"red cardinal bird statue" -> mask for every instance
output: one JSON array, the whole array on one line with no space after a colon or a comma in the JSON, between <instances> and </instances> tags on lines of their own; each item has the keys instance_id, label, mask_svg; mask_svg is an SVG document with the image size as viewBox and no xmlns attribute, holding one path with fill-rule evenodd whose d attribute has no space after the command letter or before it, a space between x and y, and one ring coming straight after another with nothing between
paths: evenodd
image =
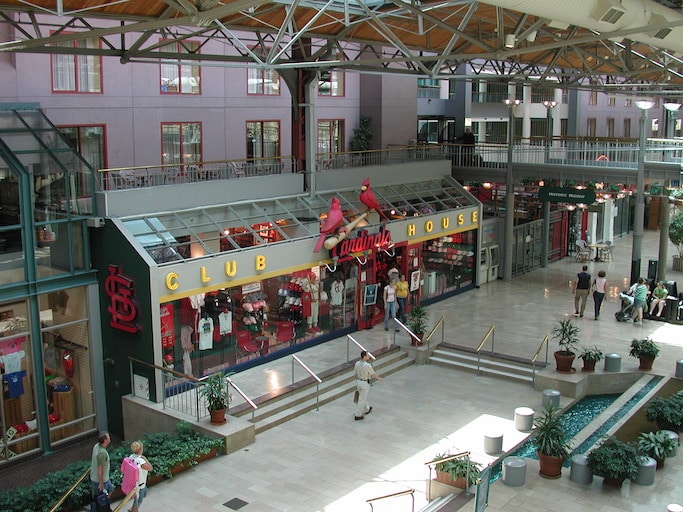
<instances>
[{"instance_id":1,"label":"red cardinal bird statue","mask_svg":"<svg viewBox=\"0 0 683 512\"><path fill-rule=\"evenodd\" d=\"M368 207L368 211L374 209L378 214L381 220L389 220L386 216L382 211L380 206L373 192L370 187L370 179L366 178L362 183L361 191L359 195L359 198L362 203Z\"/></svg>"},{"instance_id":2,"label":"red cardinal bird statue","mask_svg":"<svg viewBox=\"0 0 683 512\"><path fill-rule=\"evenodd\" d=\"M319 252L323 246L327 234L332 234L335 230L344 220L342 211L340 205L340 200L336 197L332 197L331 204L325 223L320 228L320 236L312 252Z\"/></svg>"}]
</instances>

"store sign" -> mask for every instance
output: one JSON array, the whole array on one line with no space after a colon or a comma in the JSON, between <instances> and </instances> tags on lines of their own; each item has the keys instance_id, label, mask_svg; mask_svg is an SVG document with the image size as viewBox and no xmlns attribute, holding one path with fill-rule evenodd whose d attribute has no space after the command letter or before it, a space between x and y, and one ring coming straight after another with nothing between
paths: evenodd
<instances>
[{"instance_id":1,"label":"store sign","mask_svg":"<svg viewBox=\"0 0 683 512\"><path fill-rule=\"evenodd\" d=\"M596 196L594 190L572 188L568 187L540 187L538 195L540 200L555 203L562 203L577 204L581 203L586 204L591 204L596 201Z\"/></svg>"},{"instance_id":2,"label":"store sign","mask_svg":"<svg viewBox=\"0 0 683 512\"><path fill-rule=\"evenodd\" d=\"M105 291L110 300L110 304L106 310L111 314L110 326L128 333L136 333L140 331L142 327L136 321L139 315L139 305L135 297L134 280L122 274L118 265L109 265L109 274L105 279L104 283Z\"/></svg>"},{"instance_id":3,"label":"store sign","mask_svg":"<svg viewBox=\"0 0 683 512\"><path fill-rule=\"evenodd\" d=\"M393 243L391 237L391 233L384 225L377 234L371 234L365 229L359 230L357 236L353 238L347 238L330 250L330 256L339 263L352 259L354 253L383 249L388 250Z\"/></svg>"}]
</instances>

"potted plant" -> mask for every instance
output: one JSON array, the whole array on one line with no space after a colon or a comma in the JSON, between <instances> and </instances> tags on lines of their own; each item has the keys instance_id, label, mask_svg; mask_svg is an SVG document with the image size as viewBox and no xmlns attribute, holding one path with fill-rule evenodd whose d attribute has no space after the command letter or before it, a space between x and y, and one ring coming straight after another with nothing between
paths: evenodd
<instances>
[{"instance_id":1,"label":"potted plant","mask_svg":"<svg viewBox=\"0 0 683 512\"><path fill-rule=\"evenodd\" d=\"M466 489L478 482L480 475L480 468L477 463L472 462L466 453L459 455L453 455L449 453L439 454L430 462L437 462L435 466L437 481L463 489Z\"/></svg>"},{"instance_id":2,"label":"potted plant","mask_svg":"<svg viewBox=\"0 0 683 512\"><path fill-rule=\"evenodd\" d=\"M532 434L532 438L535 445L539 461L540 469L539 474L545 478L559 478L561 474L562 465L571 452L571 441L567 439L568 435L564 425L564 421L560 413L560 409L550 402L542 411L540 416L534 420L534 430Z\"/></svg>"},{"instance_id":3,"label":"potted plant","mask_svg":"<svg viewBox=\"0 0 683 512\"><path fill-rule=\"evenodd\" d=\"M671 218L669 228L669 237L671 241L678 249L678 254L673 256L673 270L679 271L683 271L683 211L680 211Z\"/></svg>"},{"instance_id":4,"label":"potted plant","mask_svg":"<svg viewBox=\"0 0 683 512\"><path fill-rule=\"evenodd\" d=\"M657 463L658 469L664 466L665 459L672 456L676 453L677 443L674 438L670 436L665 430L660 430L656 432L642 432L639 436L637 440L638 451L643 455L653 458Z\"/></svg>"},{"instance_id":5,"label":"potted plant","mask_svg":"<svg viewBox=\"0 0 683 512\"><path fill-rule=\"evenodd\" d=\"M626 478L633 479L638 475L640 462L640 456L635 447L631 443L623 442L612 436L606 438L595 448L588 453L588 464L594 475L603 477L603 485L608 486L620 487Z\"/></svg>"},{"instance_id":6,"label":"potted plant","mask_svg":"<svg viewBox=\"0 0 683 512\"><path fill-rule=\"evenodd\" d=\"M576 370L572 367L579 341L579 336L580 330L578 326L574 324L570 318L566 318L558 320L558 325L552 329L551 334L554 339L558 340L560 350L555 352L556 366L557 371L561 373L572 373Z\"/></svg>"},{"instance_id":7,"label":"potted plant","mask_svg":"<svg viewBox=\"0 0 683 512\"><path fill-rule=\"evenodd\" d=\"M581 352L580 356L583 361L583 365L582 372L594 372L596 364L604 358L604 352L596 346L590 347L584 347Z\"/></svg>"},{"instance_id":8,"label":"potted plant","mask_svg":"<svg viewBox=\"0 0 683 512\"><path fill-rule=\"evenodd\" d=\"M206 400L211 419L211 424L224 424L226 421L225 414L227 410L229 401L229 395L227 385L222 372L218 372L213 374L203 381L203 385L199 389L200 396Z\"/></svg>"},{"instance_id":9,"label":"potted plant","mask_svg":"<svg viewBox=\"0 0 683 512\"><path fill-rule=\"evenodd\" d=\"M639 370L651 370L653 363L659 352L659 347L649 338L644 339L632 339L629 355L636 358L639 358L640 362Z\"/></svg>"},{"instance_id":10,"label":"potted plant","mask_svg":"<svg viewBox=\"0 0 683 512\"><path fill-rule=\"evenodd\" d=\"M411 332L417 336L420 339L411 338L411 345L416 345L420 346L424 344L422 340L427 326L427 314L425 309L418 305L414 305L408 313L408 326Z\"/></svg>"},{"instance_id":11,"label":"potted plant","mask_svg":"<svg viewBox=\"0 0 683 512\"><path fill-rule=\"evenodd\" d=\"M680 432L683 428L683 392L680 391L669 397L654 397L647 403L645 411L647 420L656 423L660 430L670 430L676 432Z\"/></svg>"}]
</instances>

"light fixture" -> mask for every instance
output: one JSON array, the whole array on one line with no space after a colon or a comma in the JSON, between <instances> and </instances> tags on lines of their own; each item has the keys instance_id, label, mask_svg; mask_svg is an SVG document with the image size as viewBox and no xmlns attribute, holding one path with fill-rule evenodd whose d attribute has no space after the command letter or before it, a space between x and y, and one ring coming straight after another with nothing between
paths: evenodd
<instances>
[{"instance_id":1,"label":"light fixture","mask_svg":"<svg viewBox=\"0 0 683 512\"><path fill-rule=\"evenodd\" d=\"M663 104L663 105L668 111L673 112L674 112L680 109L681 105L682 104L677 103L673 103L668 102Z\"/></svg>"},{"instance_id":2,"label":"light fixture","mask_svg":"<svg viewBox=\"0 0 683 512\"><path fill-rule=\"evenodd\" d=\"M543 100L543 104L545 107L550 109L556 107L557 103L556 101L545 100L544 102Z\"/></svg>"},{"instance_id":3,"label":"light fixture","mask_svg":"<svg viewBox=\"0 0 683 512\"><path fill-rule=\"evenodd\" d=\"M527 41L533 43L535 40L537 36L537 31L535 30L529 33L526 38Z\"/></svg>"},{"instance_id":4,"label":"light fixture","mask_svg":"<svg viewBox=\"0 0 683 512\"><path fill-rule=\"evenodd\" d=\"M506 48L510 49L514 48L515 44L515 39L516 39L514 34L507 34L509 35L505 35L505 42L504 44Z\"/></svg>"},{"instance_id":5,"label":"light fixture","mask_svg":"<svg viewBox=\"0 0 683 512\"><path fill-rule=\"evenodd\" d=\"M639 100L635 102L635 103L638 108L642 110L647 110L653 107L654 106L654 102L650 100Z\"/></svg>"},{"instance_id":6,"label":"light fixture","mask_svg":"<svg viewBox=\"0 0 683 512\"><path fill-rule=\"evenodd\" d=\"M485 182L482 184L483 188L487 189L491 189L493 185L492 184L491 182Z\"/></svg>"},{"instance_id":7,"label":"light fixture","mask_svg":"<svg viewBox=\"0 0 683 512\"><path fill-rule=\"evenodd\" d=\"M504 99L503 102L505 104L509 107L515 107L519 105L520 105L521 101L518 99L514 99L506 98L508 99Z\"/></svg>"},{"instance_id":8,"label":"light fixture","mask_svg":"<svg viewBox=\"0 0 683 512\"><path fill-rule=\"evenodd\" d=\"M568 211L572 211L576 210L576 205L572 204L570 204L566 206L566 208Z\"/></svg>"}]
</instances>

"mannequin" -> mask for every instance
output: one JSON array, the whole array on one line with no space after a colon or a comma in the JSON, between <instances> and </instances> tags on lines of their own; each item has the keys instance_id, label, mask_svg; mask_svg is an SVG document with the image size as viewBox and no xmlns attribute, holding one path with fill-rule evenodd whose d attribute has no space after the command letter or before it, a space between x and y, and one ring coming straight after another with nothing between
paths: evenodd
<instances>
[{"instance_id":1,"label":"mannequin","mask_svg":"<svg viewBox=\"0 0 683 512\"><path fill-rule=\"evenodd\" d=\"M305 285L306 292L310 297L310 315L307 316L307 321L308 327L307 331L314 334L323 331L318 327L319 311L320 284L316 275L310 272Z\"/></svg>"}]
</instances>

